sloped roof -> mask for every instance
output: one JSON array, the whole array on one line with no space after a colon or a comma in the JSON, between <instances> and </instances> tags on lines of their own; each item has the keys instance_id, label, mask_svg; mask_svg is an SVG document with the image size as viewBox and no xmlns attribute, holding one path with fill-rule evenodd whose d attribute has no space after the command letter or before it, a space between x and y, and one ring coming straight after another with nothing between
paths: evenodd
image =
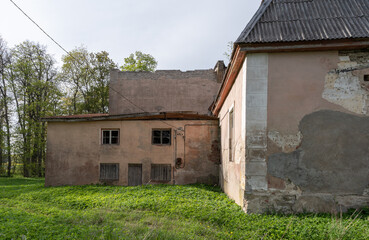
<instances>
[{"instance_id":1,"label":"sloped roof","mask_svg":"<svg viewBox=\"0 0 369 240\"><path fill-rule=\"evenodd\" d=\"M238 38L236 44L264 43L283 42L313 41L318 40L331 40L361 38L369 38L369 0L264 0L259 9Z\"/></svg>"}]
</instances>

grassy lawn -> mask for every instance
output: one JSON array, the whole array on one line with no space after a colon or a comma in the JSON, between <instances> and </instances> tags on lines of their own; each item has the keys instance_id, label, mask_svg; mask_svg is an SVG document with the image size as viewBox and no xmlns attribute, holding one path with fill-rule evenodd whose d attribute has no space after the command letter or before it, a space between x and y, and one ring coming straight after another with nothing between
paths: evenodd
<instances>
[{"instance_id":1,"label":"grassy lawn","mask_svg":"<svg viewBox=\"0 0 369 240\"><path fill-rule=\"evenodd\" d=\"M44 179L14 178L0 178L0 239L369 239L369 214L365 214L336 217L329 215L316 215L310 214L285 216L277 215L247 215L218 188L200 185L178 186L159 185L155 186L127 187L98 186L94 185L66 187L56 187L44 188Z\"/></svg>"}]
</instances>

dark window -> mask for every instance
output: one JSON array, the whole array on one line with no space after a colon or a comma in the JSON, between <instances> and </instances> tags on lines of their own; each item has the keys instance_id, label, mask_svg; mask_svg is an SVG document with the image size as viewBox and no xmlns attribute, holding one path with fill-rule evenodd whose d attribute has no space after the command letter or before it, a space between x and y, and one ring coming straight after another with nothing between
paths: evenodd
<instances>
[{"instance_id":1,"label":"dark window","mask_svg":"<svg viewBox=\"0 0 369 240\"><path fill-rule=\"evenodd\" d=\"M155 129L153 130L152 131L152 144L159 145L170 145L171 143L171 130L169 129L164 129L166 130L160 129Z\"/></svg>"},{"instance_id":2,"label":"dark window","mask_svg":"<svg viewBox=\"0 0 369 240\"><path fill-rule=\"evenodd\" d=\"M167 182L171 180L171 165L169 164L151 164L151 179L152 181Z\"/></svg>"},{"instance_id":3,"label":"dark window","mask_svg":"<svg viewBox=\"0 0 369 240\"><path fill-rule=\"evenodd\" d=\"M102 130L102 144L119 144L119 130Z\"/></svg>"},{"instance_id":4,"label":"dark window","mask_svg":"<svg viewBox=\"0 0 369 240\"><path fill-rule=\"evenodd\" d=\"M369 82L369 75L364 75L364 81Z\"/></svg>"},{"instance_id":5,"label":"dark window","mask_svg":"<svg viewBox=\"0 0 369 240\"><path fill-rule=\"evenodd\" d=\"M101 163L100 166L100 180L111 180L109 181L115 180L119 180L119 164L114 163Z\"/></svg>"}]
</instances>

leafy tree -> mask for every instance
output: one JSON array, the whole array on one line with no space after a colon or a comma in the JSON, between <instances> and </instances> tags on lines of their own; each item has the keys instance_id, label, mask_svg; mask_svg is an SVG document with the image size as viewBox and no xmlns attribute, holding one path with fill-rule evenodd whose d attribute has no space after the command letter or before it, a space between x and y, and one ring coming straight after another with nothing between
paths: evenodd
<instances>
[{"instance_id":1,"label":"leafy tree","mask_svg":"<svg viewBox=\"0 0 369 240\"><path fill-rule=\"evenodd\" d=\"M46 129L45 122L41 121L41 118L47 116L55 114L55 105L60 97L60 92L57 87L56 76L57 73L54 59L46 52L46 48L37 43L26 41L14 47L11 51L12 56L9 77L9 83L14 99L18 123L15 132L16 146L18 147L14 151L20 155L23 163L23 172L24 176L44 176L44 166L46 147Z\"/></svg>"},{"instance_id":2,"label":"leafy tree","mask_svg":"<svg viewBox=\"0 0 369 240\"><path fill-rule=\"evenodd\" d=\"M117 66L109 56L107 52L103 51L96 53L89 53L86 48L77 48L68 55L63 56L62 60L63 62L62 70L58 77L67 84L68 89L64 98L63 99L65 109L68 114L93 113L106 113L108 110L108 99L109 91L108 86L110 69L117 68Z\"/></svg>"},{"instance_id":3,"label":"leafy tree","mask_svg":"<svg viewBox=\"0 0 369 240\"><path fill-rule=\"evenodd\" d=\"M9 95L8 88L8 77L10 62L10 55L9 50L6 45L2 38L0 36L0 80L1 78L0 85L0 104L1 108L0 115L0 165L1 163L0 170L0 174L2 171L2 164L5 159L3 161L3 156L7 157L6 158L7 164L7 175L10 176L12 164L11 153L10 128L11 130L10 121L10 109L11 99ZM5 122L5 130L2 129Z\"/></svg>"},{"instance_id":4,"label":"leafy tree","mask_svg":"<svg viewBox=\"0 0 369 240\"><path fill-rule=\"evenodd\" d=\"M145 71L154 72L157 66L157 62L154 57L149 54L145 54L139 51L136 51L135 54L130 54L130 56L126 58L124 58L124 65L120 67L122 71Z\"/></svg>"}]
</instances>

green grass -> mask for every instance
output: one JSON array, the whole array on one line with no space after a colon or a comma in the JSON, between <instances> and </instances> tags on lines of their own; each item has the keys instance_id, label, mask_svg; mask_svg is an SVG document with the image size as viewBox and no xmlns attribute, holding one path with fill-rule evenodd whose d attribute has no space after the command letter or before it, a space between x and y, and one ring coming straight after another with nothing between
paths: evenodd
<instances>
[{"instance_id":1,"label":"green grass","mask_svg":"<svg viewBox=\"0 0 369 240\"><path fill-rule=\"evenodd\" d=\"M120 187L92 185L85 186L52 187L44 188L44 179L14 178L0 178L0 239L369 239L369 217L367 213L359 215L345 215L337 218L327 214L315 215L310 214L285 216L279 215L247 215L232 201L216 187L200 185L176 186L163 185L134 187Z\"/></svg>"}]
</instances>

